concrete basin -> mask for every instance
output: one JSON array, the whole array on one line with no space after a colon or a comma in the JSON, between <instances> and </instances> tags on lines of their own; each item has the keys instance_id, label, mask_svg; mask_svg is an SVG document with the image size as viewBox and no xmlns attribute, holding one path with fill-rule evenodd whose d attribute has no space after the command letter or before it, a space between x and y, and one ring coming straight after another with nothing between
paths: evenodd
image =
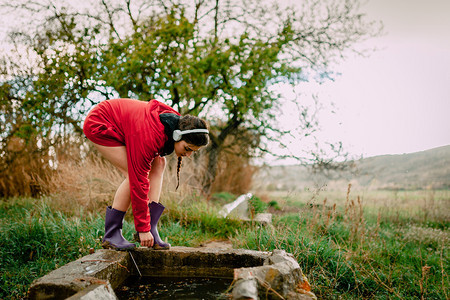
<instances>
[{"instance_id":1,"label":"concrete basin","mask_svg":"<svg viewBox=\"0 0 450 300\"><path fill-rule=\"evenodd\" d=\"M292 255L281 250L276 250L272 252L264 252L241 249L225 249L174 247L167 251L157 251L141 247L128 252L102 249L67 264L34 281L31 285L29 291L29 299L117 299L114 290L130 275L155 276L200 277L210 277L229 278L233 283L231 299L316 299L315 295L310 291L310 286L298 264Z\"/></svg>"}]
</instances>

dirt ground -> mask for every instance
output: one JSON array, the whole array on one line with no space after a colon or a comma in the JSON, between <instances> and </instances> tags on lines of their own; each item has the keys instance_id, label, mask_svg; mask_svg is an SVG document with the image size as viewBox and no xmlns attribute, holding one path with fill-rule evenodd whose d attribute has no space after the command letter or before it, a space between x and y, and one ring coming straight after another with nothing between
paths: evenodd
<instances>
[{"instance_id":1,"label":"dirt ground","mask_svg":"<svg viewBox=\"0 0 450 300\"><path fill-rule=\"evenodd\" d=\"M234 248L233 247L231 241L227 240L212 240L201 244L200 247L205 248L210 248L226 250Z\"/></svg>"}]
</instances>

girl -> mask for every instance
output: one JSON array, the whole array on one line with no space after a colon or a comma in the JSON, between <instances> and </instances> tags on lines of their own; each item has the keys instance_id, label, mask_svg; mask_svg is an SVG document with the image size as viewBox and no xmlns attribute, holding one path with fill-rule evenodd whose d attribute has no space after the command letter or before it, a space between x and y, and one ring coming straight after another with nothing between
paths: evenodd
<instances>
[{"instance_id":1,"label":"girl","mask_svg":"<svg viewBox=\"0 0 450 300\"><path fill-rule=\"evenodd\" d=\"M208 131L205 121L197 117L188 115L181 117L179 113L170 107L155 100L148 102L131 99L114 99L101 102L91 110L85 120L83 130L87 138L92 141L99 152L123 173L126 178L117 189L112 206L107 206L105 221L105 233L101 247L122 250L134 248L135 244L128 242L122 235L122 225L125 214L131 203L138 240L142 246L152 247L156 249L169 249L171 245L162 241L157 230L157 223L165 207L159 201L166 161L164 156L174 151L178 157L177 175L178 183L182 156L189 156L195 151L208 144L209 140Z\"/></svg>"}]
</instances>

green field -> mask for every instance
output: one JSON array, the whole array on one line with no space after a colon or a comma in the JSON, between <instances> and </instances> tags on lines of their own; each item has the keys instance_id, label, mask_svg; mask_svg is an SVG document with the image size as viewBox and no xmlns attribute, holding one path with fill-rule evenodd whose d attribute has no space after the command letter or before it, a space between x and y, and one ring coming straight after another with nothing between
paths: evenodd
<instances>
[{"instance_id":1,"label":"green field","mask_svg":"<svg viewBox=\"0 0 450 300\"><path fill-rule=\"evenodd\" d=\"M448 299L449 273L448 252L450 245L450 190L390 191L365 191L351 192L321 191L316 190L292 193L284 192L271 193L270 197L292 212L278 216L278 227L286 227L284 236L278 232L266 242L294 253L312 285L316 294L325 299L343 298L347 299L421 299ZM261 245L265 242L257 241Z\"/></svg>"},{"instance_id":2,"label":"green field","mask_svg":"<svg viewBox=\"0 0 450 300\"><path fill-rule=\"evenodd\" d=\"M167 212L163 215L160 233L174 245L187 246L198 246L205 241L228 239L232 241L235 248L245 248L268 251L275 249L284 249L294 255L311 283L313 292L321 299L448 299L449 249L450 245L449 218L450 190L422 190L418 191L375 191L357 192L305 191L298 193L273 193L269 195L258 195L252 202L256 211L268 211L274 214L274 227L264 227L250 224L242 225L238 221L223 219L216 215L221 205L234 197L226 194L217 195L208 202L200 197L187 197L182 201L166 200ZM5 199L0 202L0 299L17 299L25 297L29 285L33 280L58 267L89 252L90 248L98 249L103 231L103 215L84 211L61 213L49 198L37 199L20 198L16 199ZM129 215L124 225L124 235L129 239L133 233L132 221Z\"/></svg>"}]
</instances>

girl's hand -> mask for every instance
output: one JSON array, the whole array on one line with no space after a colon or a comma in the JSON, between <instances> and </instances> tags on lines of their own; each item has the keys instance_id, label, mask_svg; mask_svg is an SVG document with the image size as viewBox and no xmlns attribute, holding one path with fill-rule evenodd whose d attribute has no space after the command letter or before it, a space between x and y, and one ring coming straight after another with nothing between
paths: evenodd
<instances>
[{"instance_id":1,"label":"girl's hand","mask_svg":"<svg viewBox=\"0 0 450 300\"><path fill-rule=\"evenodd\" d=\"M149 232L139 232L139 234L140 242L141 246L148 247L152 247L154 243L154 239L152 234Z\"/></svg>"}]
</instances>

